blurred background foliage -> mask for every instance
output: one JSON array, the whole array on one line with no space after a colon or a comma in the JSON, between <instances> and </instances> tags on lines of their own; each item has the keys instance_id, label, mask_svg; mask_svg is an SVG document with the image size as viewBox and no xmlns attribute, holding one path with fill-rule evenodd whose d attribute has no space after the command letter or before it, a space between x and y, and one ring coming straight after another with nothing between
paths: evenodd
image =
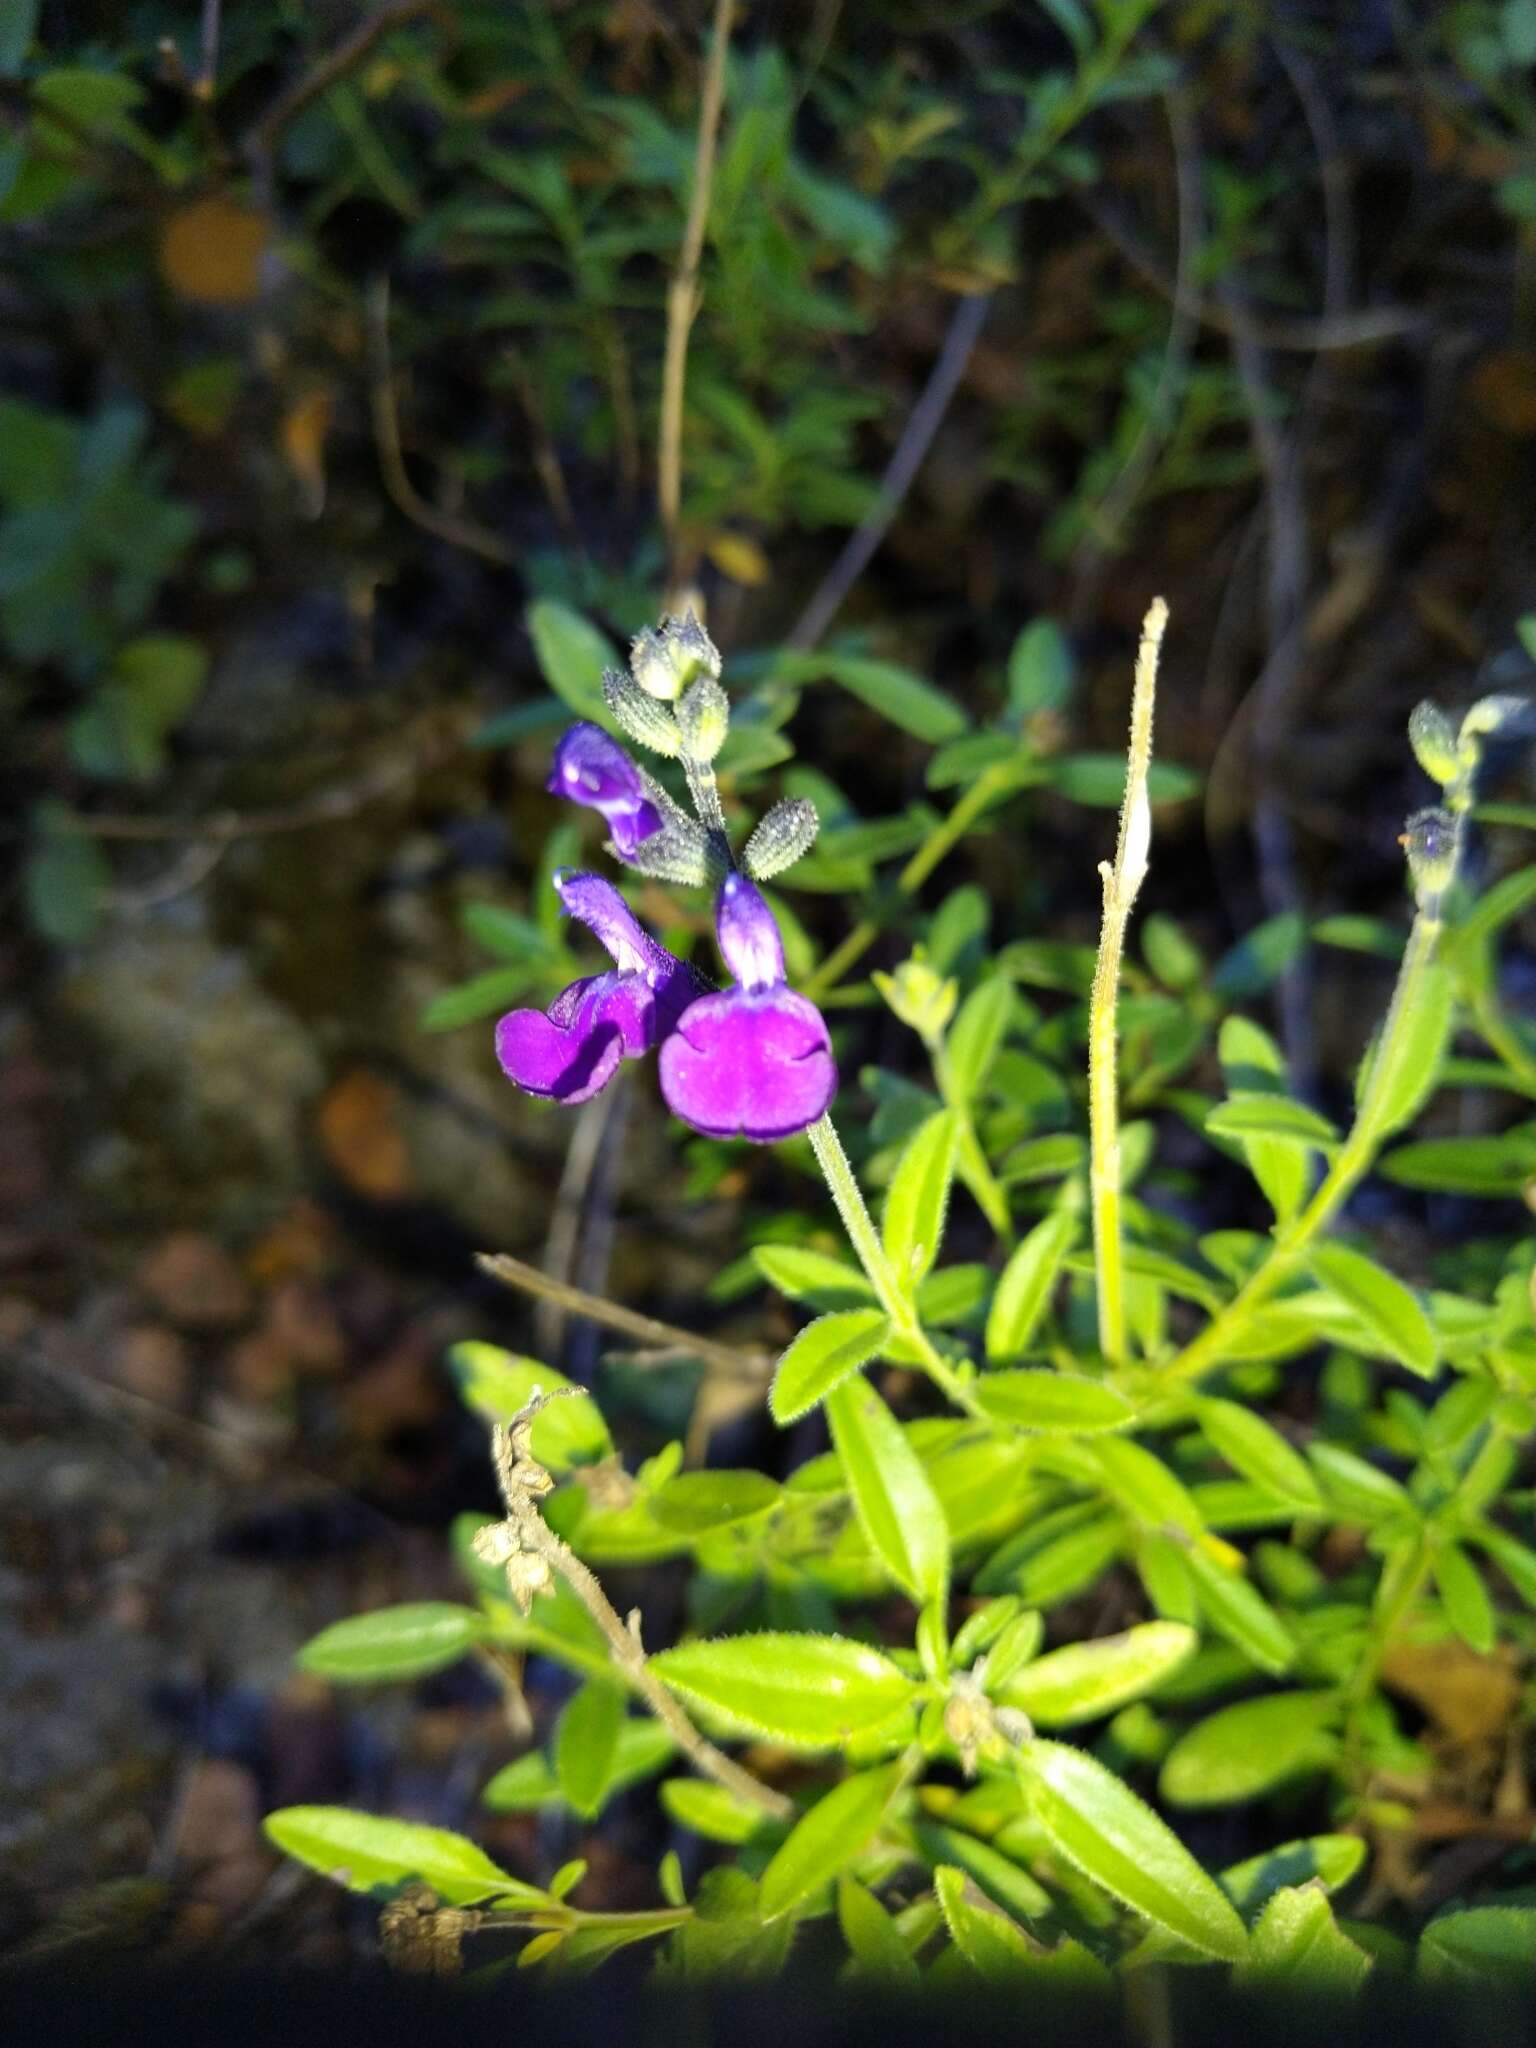
<instances>
[{"instance_id":1,"label":"blurred background foliage","mask_svg":"<svg viewBox=\"0 0 1536 2048\"><path fill-rule=\"evenodd\" d=\"M1267 996L1298 1088L1336 1108L1382 994L1402 902L1400 820L1422 797L1401 733L1411 704L1527 687L1535 649L1531 514L1536 421L1536 3L1209 6L1204 0L752 0L735 20L684 395L681 517L664 534L655 499L668 299L691 194L708 9L664 0L247 0L240 7L12 0L0 21L0 728L7 933L0 945L0 1311L45 1433L98 1432L87 1522L16 1459L2 1505L20 1555L49 1576L53 1648L17 1655L13 1706L51 1686L82 1701L72 1733L16 1753L25 1799L83 1822L19 1833L20 1932L103 1868L141 1869L139 1827L190 1733L256 1809L342 1778L405 1811L396 1776L437 1764L486 1703L443 1691L386 1755L277 1677L305 1633L388 1590L433 1589L440 1526L479 1498L481 1441L454 1418L441 1345L479 1332L590 1366L593 1336L469 1277L472 1249L504 1245L643 1307L729 1316L750 1281L741 1241L804 1236L776 1161L677 1145L640 1092L567 1134L496 1075L482 1018L573 971L545 878L588 845L542 793L550 736L668 589L698 591L740 693L726 791L812 795L825 836L779 901L796 976L815 977L852 928L887 967L921 928L940 967L971 974L989 940L1030 990L1079 991L1110 823L1077 807L1115 802L1130 648L1153 589L1174 607L1159 722L1163 780L1138 1052L1149 1101L1234 1002ZM113 1655L145 1682L89 1698L101 1573L143 1516L162 1556L218 1530L225 1560L152 1597L130 1571ZM846 988L877 1146L911 1127L910 1050L862 981ZM1493 758L1477 881L1516 866L1530 843L1521 747ZM1414 1262L1484 1213L1380 1190L1365 1198ZM652 1374L632 1390L633 1426L649 1444L688 1422L694 1385ZM1027 758L977 838L921 854L949 807ZM1536 985L1529 909L1505 933L1501 987L1517 1010ZM125 1415L182 1465L154 1490L118 1433ZM163 1868L218 1834L204 1778ZM1015 1054L1014 1099L1038 1109L1060 1080ZM695 915L654 891L647 912L681 945ZM881 540L860 576L841 553L861 528Z\"/></svg>"}]
</instances>

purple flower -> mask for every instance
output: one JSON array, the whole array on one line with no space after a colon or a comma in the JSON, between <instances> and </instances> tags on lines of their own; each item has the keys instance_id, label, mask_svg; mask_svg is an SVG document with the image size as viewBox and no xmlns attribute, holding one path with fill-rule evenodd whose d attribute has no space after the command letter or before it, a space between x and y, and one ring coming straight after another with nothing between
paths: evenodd
<instances>
[{"instance_id":1,"label":"purple flower","mask_svg":"<svg viewBox=\"0 0 1536 2048\"><path fill-rule=\"evenodd\" d=\"M616 851L624 859L632 858L641 843L659 831L664 821L656 804L647 795L639 768L622 746L596 724L581 721L567 730L555 749L548 791L599 811L607 824Z\"/></svg>"},{"instance_id":2,"label":"purple flower","mask_svg":"<svg viewBox=\"0 0 1536 2048\"><path fill-rule=\"evenodd\" d=\"M568 1104L583 1103L606 1086L623 1058L640 1056L674 1029L679 1017L705 983L647 935L612 884L597 875L559 871L553 881L565 909L594 933L615 961L614 969L571 983L545 1011L524 1008L505 1015L496 1027L496 1053L505 1072L524 1091Z\"/></svg>"},{"instance_id":3,"label":"purple flower","mask_svg":"<svg viewBox=\"0 0 1536 2048\"><path fill-rule=\"evenodd\" d=\"M838 1083L826 1022L813 1004L785 986L783 945L771 911L758 890L740 873L731 873L721 887L715 908L719 948L738 985L694 1000L660 1049L660 1079L665 1100L680 1118L706 1135L768 1142L790 1136L817 1121L829 1105Z\"/></svg>"}]
</instances>

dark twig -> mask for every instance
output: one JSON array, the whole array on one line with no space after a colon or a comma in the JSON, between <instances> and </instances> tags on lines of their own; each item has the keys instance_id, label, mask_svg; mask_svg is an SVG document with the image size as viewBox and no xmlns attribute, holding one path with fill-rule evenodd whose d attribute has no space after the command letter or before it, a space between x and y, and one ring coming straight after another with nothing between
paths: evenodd
<instances>
[{"instance_id":1,"label":"dark twig","mask_svg":"<svg viewBox=\"0 0 1536 2048\"><path fill-rule=\"evenodd\" d=\"M926 385L907 422L881 483L876 502L853 532L787 638L787 646L803 650L816 646L881 544L912 483L961 380L992 302L990 293L961 297Z\"/></svg>"},{"instance_id":2,"label":"dark twig","mask_svg":"<svg viewBox=\"0 0 1536 2048\"><path fill-rule=\"evenodd\" d=\"M269 163L282 132L301 110L356 68L385 35L430 11L440 0L390 0L290 86L270 105L245 138L244 153L252 162Z\"/></svg>"},{"instance_id":3,"label":"dark twig","mask_svg":"<svg viewBox=\"0 0 1536 2048\"><path fill-rule=\"evenodd\" d=\"M714 1370L733 1377L765 1381L773 1363L767 1352L737 1348L704 1338L558 1280L510 1254L478 1254L476 1264L493 1279L535 1298L549 1301L633 1339L650 1351L694 1357Z\"/></svg>"}]
</instances>

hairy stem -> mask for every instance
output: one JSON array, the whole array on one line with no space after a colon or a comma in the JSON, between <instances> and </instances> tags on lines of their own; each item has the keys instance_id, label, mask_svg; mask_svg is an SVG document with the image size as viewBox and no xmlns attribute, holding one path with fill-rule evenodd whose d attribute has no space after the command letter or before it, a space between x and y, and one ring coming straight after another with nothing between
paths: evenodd
<instances>
[{"instance_id":1,"label":"hairy stem","mask_svg":"<svg viewBox=\"0 0 1536 2048\"><path fill-rule=\"evenodd\" d=\"M984 1413L969 1386L938 1351L922 1327L912 1303L898 1283L846 1153L829 1115L825 1115L806 1132L855 1254L896 1331L913 1347L925 1372L953 1404L978 1419Z\"/></svg>"},{"instance_id":2,"label":"hairy stem","mask_svg":"<svg viewBox=\"0 0 1536 2048\"><path fill-rule=\"evenodd\" d=\"M1102 862L1103 922L1090 1003L1089 1032L1090 1181L1100 1350L1116 1365L1125 1359L1125 1336L1117 1077L1117 1008L1126 925L1147 869L1151 824L1147 782L1151 759L1153 714L1159 654L1168 616L1167 604L1158 597L1147 612L1136 664L1126 785L1113 866Z\"/></svg>"}]
</instances>

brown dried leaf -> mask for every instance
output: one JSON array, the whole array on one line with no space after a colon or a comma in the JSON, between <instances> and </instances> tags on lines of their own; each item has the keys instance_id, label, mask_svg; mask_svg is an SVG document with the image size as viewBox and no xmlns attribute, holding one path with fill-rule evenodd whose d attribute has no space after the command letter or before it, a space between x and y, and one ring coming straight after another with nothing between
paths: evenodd
<instances>
[{"instance_id":1,"label":"brown dried leaf","mask_svg":"<svg viewBox=\"0 0 1536 2048\"><path fill-rule=\"evenodd\" d=\"M162 232L157 259L162 278L184 297L205 305L245 305L257 299L261 288L261 262L271 228L265 216L223 197L211 196L193 201L171 215Z\"/></svg>"},{"instance_id":2,"label":"brown dried leaf","mask_svg":"<svg viewBox=\"0 0 1536 2048\"><path fill-rule=\"evenodd\" d=\"M344 1076L325 1093L318 1114L319 1137L327 1160L353 1190L377 1201L396 1201L406 1193L410 1179L407 1147L399 1125L399 1095L394 1086L373 1073L360 1069Z\"/></svg>"}]
</instances>

